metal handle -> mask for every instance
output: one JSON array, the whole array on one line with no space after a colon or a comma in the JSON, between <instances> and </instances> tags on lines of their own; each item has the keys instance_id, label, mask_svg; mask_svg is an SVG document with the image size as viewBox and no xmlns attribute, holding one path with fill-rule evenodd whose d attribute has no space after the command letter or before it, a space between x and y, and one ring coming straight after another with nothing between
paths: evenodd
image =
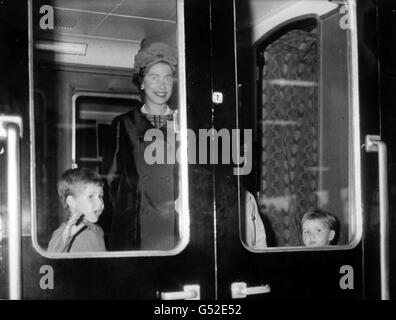
<instances>
[{"instance_id":1,"label":"metal handle","mask_svg":"<svg viewBox=\"0 0 396 320\"><path fill-rule=\"evenodd\" d=\"M200 286L198 285L186 285L184 286L183 287L183 291L171 292L161 292L161 299L164 300L199 300L200 298Z\"/></svg>"},{"instance_id":2,"label":"metal handle","mask_svg":"<svg viewBox=\"0 0 396 320\"><path fill-rule=\"evenodd\" d=\"M0 116L0 138L6 138L7 168L7 195L8 217L8 262L9 284L9 297L12 301L21 299L22 285L21 252L21 225L20 202L20 156L19 149L20 145L19 140L22 133L22 118L15 116Z\"/></svg>"},{"instance_id":3,"label":"metal handle","mask_svg":"<svg viewBox=\"0 0 396 320\"><path fill-rule=\"evenodd\" d=\"M247 287L247 284L244 282L233 282L231 286L231 290L232 298L234 299L241 298L245 298L249 295L251 295L262 294L271 292L271 289L269 285L263 285L251 287Z\"/></svg>"},{"instance_id":4,"label":"metal handle","mask_svg":"<svg viewBox=\"0 0 396 320\"><path fill-rule=\"evenodd\" d=\"M379 182L380 216L380 261L381 283L381 300L389 300L390 295L389 290L389 219L388 190L387 156L387 148L385 143L381 141L379 136L373 135L366 135L366 152L378 152Z\"/></svg>"}]
</instances>

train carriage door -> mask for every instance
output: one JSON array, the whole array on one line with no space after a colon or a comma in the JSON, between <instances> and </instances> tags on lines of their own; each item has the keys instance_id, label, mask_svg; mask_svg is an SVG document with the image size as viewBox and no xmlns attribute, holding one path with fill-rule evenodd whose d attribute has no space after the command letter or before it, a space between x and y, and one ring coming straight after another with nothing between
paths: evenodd
<instances>
[{"instance_id":1,"label":"train carriage door","mask_svg":"<svg viewBox=\"0 0 396 320\"><path fill-rule=\"evenodd\" d=\"M215 106L215 125L218 130L224 128L235 130L237 138L231 146L237 145L235 168L219 167L216 171L216 219L219 298L254 299L277 298L336 298L355 299L367 296L367 279L380 280L378 271L363 269L364 253L368 246L370 204L363 198L362 178L367 184L367 176L361 174L370 168L362 158L373 161L373 156L366 153L364 146L366 134L367 113L359 111L368 107L366 98L376 100L376 90L369 92L360 89L358 66L370 61L362 75L377 84L374 60L365 60L371 35L362 25L368 23L367 12L376 8L368 1L357 6L355 1L217 1L213 4L212 15L214 70L214 92L222 92L225 101ZM231 33L232 15L235 20L235 33ZM357 24L360 28L359 50L358 54ZM224 18L216 20L216 13Z\"/></svg>"},{"instance_id":2,"label":"train carriage door","mask_svg":"<svg viewBox=\"0 0 396 320\"><path fill-rule=\"evenodd\" d=\"M199 77L210 75L210 69L209 26L209 6L205 2L195 5L180 0L150 1L135 0L115 1L34 1L21 2L16 9L8 0L1 3L1 36L9 46L1 54L1 85L0 146L1 176L9 184L1 183L1 267L0 286L3 290L1 298L20 299L139 299L158 300L211 299L215 297L215 268L212 213L213 205L211 171L187 166L187 118L192 116L186 110L187 93L194 92L191 106L201 111L211 107L204 98L210 95L210 83ZM173 45L178 53L176 73L168 78L174 85L174 95L171 107L176 111L167 124L169 140L165 141L158 131L152 131L160 141L157 151L167 143L166 153L173 150L177 157L169 157L166 163L157 163L157 168L162 174L157 184L151 183L150 168L144 168L146 173L125 182L127 210L118 213L124 217L139 215L138 226L126 232L123 240L133 242L133 247L118 248L108 244L115 218L106 194L109 190L104 187L105 208L95 227L90 210L83 213L81 232L92 231L104 237L106 250L83 250L85 243L77 243L76 238L56 237L56 230L63 230L73 207L86 192L80 179L73 190L66 191L68 180L57 191L57 180L67 169L87 167L99 171L105 181L115 173L102 171L104 140L109 137L117 137L108 144L110 149L119 151L121 143L134 144L126 163L132 166L136 155L146 160L143 146L151 140L134 132L138 125L129 123L131 114L136 115L142 106L139 88L132 81L133 60L143 39L148 43L160 41ZM192 71L192 62L201 63L200 75ZM133 183L141 185L140 193L134 192ZM201 113L201 120L210 123L211 119L202 119L211 112ZM113 119L127 113L120 124ZM146 125L150 124L148 117L139 119ZM142 160L139 164L143 167L150 164ZM169 231L164 237L159 236L165 229ZM191 27L191 22L199 24L199 28ZM147 210L133 211L137 206ZM201 53L196 48L196 43L200 43ZM96 180L92 183L97 187L101 184ZM190 189L188 180L195 182ZM187 85L186 72L191 81ZM99 213L100 205L93 212ZM150 220L152 224L142 224Z\"/></svg>"},{"instance_id":3,"label":"train carriage door","mask_svg":"<svg viewBox=\"0 0 396 320\"><path fill-rule=\"evenodd\" d=\"M27 4L23 2L17 4L11 1L4 1L0 7L0 40L4 49L0 54L0 182L0 268L1 272L0 279L0 299L17 299L21 298L22 269L22 258L23 237L26 233L29 222L25 220L25 224L21 224L21 213L29 209L29 183L22 185L21 180L29 177L28 168L22 164L29 163L29 127L28 102L29 98L28 67L28 13Z\"/></svg>"},{"instance_id":4,"label":"train carriage door","mask_svg":"<svg viewBox=\"0 0 396 320\"><path fill-rule=\"evenodd\" d=\"M375 110L367 108L368 119L376 119L380 121L367 121L366 125L373 134L380 138L386 145L382 145L382 153L387 149L387 159L382 155L381 159L383 163L379 164L377 159L378 155L375 152L372 156L373 169L368 179L372 178L376 183L367 188L368 201L373 209L370 216L370 223L371 237L367 239L368 249L368 259L366 259L366 269L370 270L375 275L381 274L381 277L375 276L368 280L369 297L376 297L387 294L391 299L395 299L395 277L394 272L395 252L392 248L396 234L395 205L395 138L395 113L394 102L395 74L396 70L394 58L396 46L392 40L395 35L396 26L394 17L395 13L395 3L391 1L380 1L377 8L378 24L378 36L377 36L380 84L378 88L379 97L378 102L379 108ZM384 208L383 196L379 196L386 188L384 181L377 178L379 169L383 170L388 163L389 213L389 225L381 228L380 213ZM389 281L388 292L380 285L383 281ZM389 247L381 252L380 242ZM378 263L378 257L382 257L383 264ZM389 259L383 254L387 252L390 254ZM368 81L365 88L369 91ZM370 35L374 39L375 32ZM389 270L384 268L388 264ZM378 205L382 204L382 208Z\"/></svg>"}]
</instances>

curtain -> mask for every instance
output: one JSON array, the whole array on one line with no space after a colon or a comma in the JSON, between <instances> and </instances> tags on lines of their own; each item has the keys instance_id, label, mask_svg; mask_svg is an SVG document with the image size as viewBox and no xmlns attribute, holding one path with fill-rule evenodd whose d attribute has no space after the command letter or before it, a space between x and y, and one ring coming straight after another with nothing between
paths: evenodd
<instances>
[{"instance_id":1,"label":"curtain","mask_svg":"<svg viewBox=\"0 0 396 320\"><path fill-rule=\"evenodd\" d=\"M317 83L319 66L318 67L317 37L316 30L309 32L301 30L292 30L267 46L264 51L265 64L263 70L261 124L261 141L262 145L261 160L261 174L259 203L261 212L272 227L273 240L271 245L280 246L296 246L302 244L300 226L301 217L310 208L317 206L317 198L315 193L318 189L318 87Z\"/></svg>"}]
</instances>

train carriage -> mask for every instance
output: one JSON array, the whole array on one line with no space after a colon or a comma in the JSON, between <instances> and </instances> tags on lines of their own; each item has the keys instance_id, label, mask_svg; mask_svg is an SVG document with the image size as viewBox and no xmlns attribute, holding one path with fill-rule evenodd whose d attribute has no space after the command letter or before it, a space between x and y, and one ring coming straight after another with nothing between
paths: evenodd
<instances>
[{"instance_id":1,"label":"train carriage","mask_svg":"<svg viewBox=\"0 0 396 320\"><path fill-rule=\"evenodd\" d=\"M394 1L260 0L114 0L109 1L23 0L0 3L1 62L0 157L1 192L0 221L0 297L4 299L131 299L142 300L315 299L392 299L394 295L392 240L395 234L393 169L392 88L395 68L391 59L394 48L391 37L394 27ZM52 233L65 219L56 188L58 177L67 169L85 167L98 171L106 181L111 175L102 168L114 118L140 108L142 101L140 89L133 81L133 59L142 47L157 42L166 43L177 51L177 67L170 104L176 115L165 140L176 155L171 160L176 172L166 181L167 191L174 200L177 237L172 247L139 246L123 249L109 246L115 216L108 197L111 187L105 186L104 210L98 222L103 231L107 250L100 252L49 252L48 246ZM311 248L303 245L301 222L304 213L313 208L320 208L334 214L339 222L335 243L329 246ZM151 234L142 224L139 232ZM147 219L142 212L139 221Z\"/></svg>"}]
</instances>

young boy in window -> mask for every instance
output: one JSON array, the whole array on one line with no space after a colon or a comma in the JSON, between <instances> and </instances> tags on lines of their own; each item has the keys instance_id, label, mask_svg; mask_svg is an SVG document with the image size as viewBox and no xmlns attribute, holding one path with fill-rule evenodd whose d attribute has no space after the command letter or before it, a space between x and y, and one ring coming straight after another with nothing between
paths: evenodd
<instances>
[{"instance_id":1,"label":"young boy in window","mask_svg":"<svg viewBox=\"0 0 396 320\"><path fill-rule=\"evenodd\" d=\"M338 221L336 217L332 214L328 212L324 211L320 209L313 209L306 212L302 218L301 226L302 224L302 237L304 245L308 247L320 247L335 244L337 238L338 226Z\"/></svg>"},{"instance_id":2,"label":"young boy in window","mask_svg":"<svg viewBox=\"0 0 396 320\"><path fill-rule=\"evenodd\" d=\"M101 176L93 170L88 168L77 168L65 171L58 182L58 194L67 215L67 221L61 224L61 226L53 232L48 248L47 252L68 252L105 251L104 235L103 231L96 223L104 208L103 195L103 182Z\"/></svg>"}]
</instances>

